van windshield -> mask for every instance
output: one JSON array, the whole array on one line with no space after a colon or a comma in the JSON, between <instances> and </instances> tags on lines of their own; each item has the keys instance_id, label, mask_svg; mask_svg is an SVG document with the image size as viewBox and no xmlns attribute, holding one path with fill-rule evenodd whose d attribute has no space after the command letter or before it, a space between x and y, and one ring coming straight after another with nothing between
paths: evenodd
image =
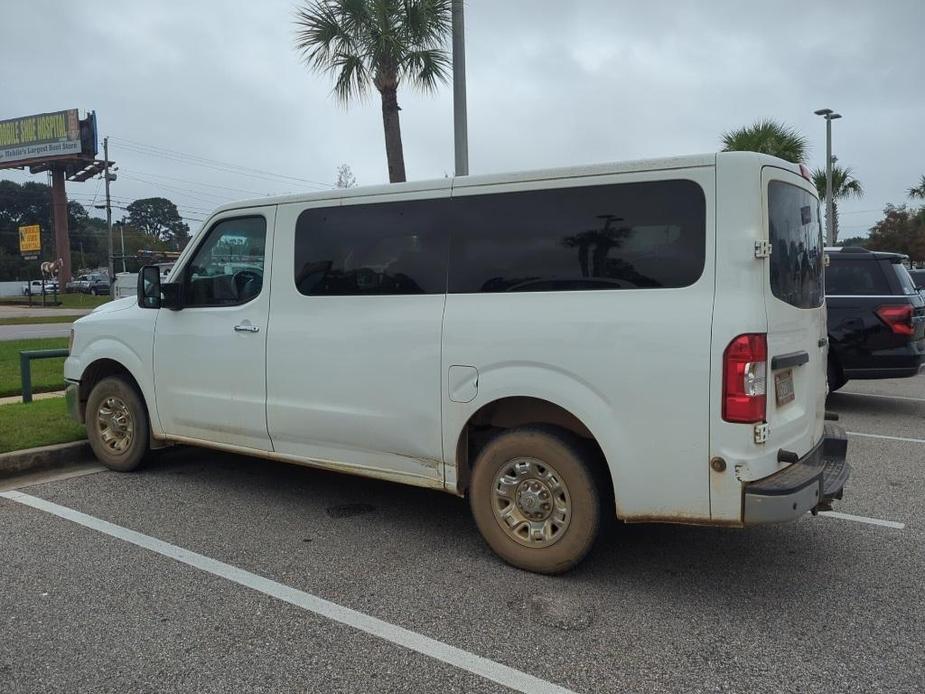
<instances>
[{"instance_id":1,"label":"van windshield","mask_svg":"<svg viewBox=\"0 0 925 694\"><path fill-rule=\"evenodd\" d=\"M800 187L779 181L770 181L768 192L769 226L769 238L772 248L770 259L770 281L772 291L775 297L797 308L815 308L822 305L823 295L823 241L818 199Z\"/></svg>"}]
</instances>

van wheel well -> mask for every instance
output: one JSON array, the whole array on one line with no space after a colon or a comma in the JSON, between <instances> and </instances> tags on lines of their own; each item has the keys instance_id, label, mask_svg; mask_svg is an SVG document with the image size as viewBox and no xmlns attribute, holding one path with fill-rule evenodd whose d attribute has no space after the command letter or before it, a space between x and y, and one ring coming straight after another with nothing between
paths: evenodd
<instances>
[{"instance_id":1,"label":"van wheel well","mask_svg":"<svg viewBox=\"0 0 925 694\"><path fill-rule=\"evenodd\" d=\"M590 430L574 415L558 405L541 399L529 397L508 397L486 404L472 415L460 434L456 450L457 489L460 494L467 493L474 463L485 444L501 432L511 428L534 424L543 424L571 434L587 449L588 459L594 461L596 475L600 480L602 497L612 502L614 498L611 475L603 452Z\"/></svg>"},{"instance_id":2,"label":"van wheel well","mask_svg":"<svg viewBox=\"0 0 925 694\"><path fill-rule=\"evenodd\" d=\"M99 359L88 366L83 372L78 391L80 420L86 423L86 406L89 396L95 385L105 378L115 376L123 378L138 394L145 406L144 396L137 382L129 371L121 363L108 359Z\"/></svg>"}]
</instances>

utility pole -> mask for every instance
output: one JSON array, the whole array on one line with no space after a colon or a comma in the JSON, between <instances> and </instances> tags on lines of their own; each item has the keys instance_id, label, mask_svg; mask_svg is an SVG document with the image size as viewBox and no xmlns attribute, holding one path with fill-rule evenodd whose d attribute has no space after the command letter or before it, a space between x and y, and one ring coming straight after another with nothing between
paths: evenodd
<instances>
[{"instance_id":1,"label":"utility pole","mask_svg":"<svg viewBox=\"0 0 925 694\"><path fill-rule=\"evenodd\" d=\"M460 176L469 174L468 158L467 117L465 72L465 41L463 0L452 0L452 41L454 117L455 175Z\"/></svg>"},{"instance_id":2,"label":"utility pole","mask_svg":"<svg viewBox=\"0 0 925 694\"><path fill-rule=\"evenodd\" d=\"M835 119L841 118L841 114L835 113L830 109L825 108L814 111L815 115L823 116L826 121L826 192L825 196L826 202L826 245L833 246L835 242L834 227L834 216L832 170L833 161L832 150L831 121Z\"/></svg>"},{"instance_id":3,"label":"utility pole","mask_svg":"<svg viewBox=\"0 0 925 694\"><path fill-rule=\"evenodd\" d=\"M108 238L108 269L110 286L113 282L115 273L114 268L113 244L111 211L110 184L111 180L109 170L110 162L108 156L108 136L104 138L104 173L106 204L106 211Z\"/></svg>"}]
</instances>

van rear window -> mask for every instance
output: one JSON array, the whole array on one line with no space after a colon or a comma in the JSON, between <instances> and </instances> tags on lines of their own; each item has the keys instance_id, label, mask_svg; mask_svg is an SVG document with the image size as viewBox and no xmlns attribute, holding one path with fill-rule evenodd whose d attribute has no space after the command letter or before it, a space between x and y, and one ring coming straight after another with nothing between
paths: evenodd
<instances>
[{"instance_id":1,"label":"van rear window","mask_svg":"<svg viewBox=\"0 0 925 694\"><path fill-rule=\"evenodd\" d=\"M814 196L797 186L779 181L771 181L768 188L769 237L772 247L770 262L770 280L773 296L797 308L814 308L822 305L824 291L823 282L823 240L818 201Z\"/></svg>"}]
</instances>

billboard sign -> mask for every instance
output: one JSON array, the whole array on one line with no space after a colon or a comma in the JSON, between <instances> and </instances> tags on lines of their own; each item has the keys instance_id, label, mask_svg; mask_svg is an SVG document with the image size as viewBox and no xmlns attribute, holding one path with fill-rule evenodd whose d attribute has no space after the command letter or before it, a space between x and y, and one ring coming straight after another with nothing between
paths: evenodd
<instances>
[{"instance_id":1,"label":"billboard sign","mask_svg":"<svg viewBox=\"0 0 925 694\"><path fill-rule=\"evenodd\" d=\"M25 260L34 260L38 258L41 251L41 237L39 225L19 226L19 238L20 252Z\"/></svg>"},{"instance_id":2,"label":"billboard sign","mask_svg":"<svg viewBox=\"0 0 925 694\"><path fill-rule=\"evenodd\" d=\"M82 152L81 131L77 108L64 111L47 113L0 121L0 167L16 166L63 156L79 156Z\"/></svg>"}]
</instances>

